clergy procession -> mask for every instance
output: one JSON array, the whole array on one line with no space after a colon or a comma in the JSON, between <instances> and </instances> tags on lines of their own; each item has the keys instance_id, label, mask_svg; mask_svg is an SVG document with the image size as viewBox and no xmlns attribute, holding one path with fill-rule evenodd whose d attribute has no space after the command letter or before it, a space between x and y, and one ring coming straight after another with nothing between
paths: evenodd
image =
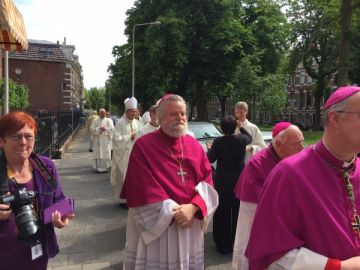
<instances>
[{"instance_id":1,"label":"clergy procession","mask_svg":"<svg viewBox=\"0 0 360 270\"><path fill-rule=\"evenodd\" d=\"M360 173L357 164L360 151L360 87L348 86L337 89L327 100L324 107L325 126L323 138L314 145L305 146L303 134L298 127L288 122L279 122L272 129L272 142L266 146L259 128L247 119L248 105L243 101L238 102L234 109L234 116L225 116L219 124L224 135L209 143L205 151L188 129L186 103L180 95L167 94L138 119L138 105L135 96L124 100L124 114L115 125L105 117L105 110L100 108L98 117L93 120L90 129L93 145L94 168L98 173L110 170L110 182L121 208L128 211L123 269L204 269L206 264L204 260L204 235L209 225L212 224L214 246L220 254L232 256L231 268L239 270L286 269L323 269L327 270L360 269L360 218L358 213L360 204ZM214 174L209 164L216 161L218 165Z\"/></svg>"},{"instance_id":2,"label":"clergy procession","mask_svg":"<svg viewBox=\"0 0 360 270\"><path fill-rule=\"evenodd\" d=\"M248 105L243 101L238 102L234 109L234 116L226 116L219 122L223 136L207 143L206 151L188 129L186 101L176 94L166 94L138 120L138 105L135 96L124 100L124 114L114 126L111 120L105 117L105 110L100 108L98 117L91 121L90 131L93 142L94 169L100 173L110 171L110 181L116 199L127 214L126 240L124 255L123 269L204 269L206 264L205 258L204 239L207 228L212 228L214 248L223 256L230 255L232 259L232 269L243 270L282 269L312 269L321 270L360 269L360 172L357 165L360 148L360 86L339 87L326 101L324 107L324 131L322 139L313 145L305 146L303 132L296 126L288 122L279 122L272 129L272 142L266 146L259 128L247 119ZM214 173L210 163L217 161L217 166Z\"/></svg>"}]
</instances>

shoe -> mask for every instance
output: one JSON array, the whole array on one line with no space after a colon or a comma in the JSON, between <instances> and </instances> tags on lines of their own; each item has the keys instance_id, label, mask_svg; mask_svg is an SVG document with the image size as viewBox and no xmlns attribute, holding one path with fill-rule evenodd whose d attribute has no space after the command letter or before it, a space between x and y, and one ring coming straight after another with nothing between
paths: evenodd
<instances>
[{"instance_id":1,"label":"shoe","mask_svg":"<svg viewBox=\"0 0 360 270\"><path fill-rule=\"evenodd\" d=\"M89 149L89 152L93 152L93 150L91 149Z\"/></svg>"},{"instance_id":2,"label":"shoe","mask_svg":"<svg viewBox=\"0 0 360 270\"><path fill-rule=\"evenodd\" d=\"M124 209L128 209L127 203L119 203L120 208Z\"/></svg>"}]
</instances>

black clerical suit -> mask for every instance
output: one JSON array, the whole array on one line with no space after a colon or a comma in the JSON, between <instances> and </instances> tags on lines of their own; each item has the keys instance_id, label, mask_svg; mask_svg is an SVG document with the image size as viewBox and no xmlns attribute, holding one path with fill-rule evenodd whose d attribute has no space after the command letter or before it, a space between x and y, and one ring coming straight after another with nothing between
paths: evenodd
<instances>
[{"instance_id":1,"label":"black clerical suit","mask_svg":"<svg viewBox=\"0 0 360 270\"><path fill-rule=\"evenodd\" d=\"M207 155L210 162L218 161L215 176L215 181L214 186L219 195L219 205L214 215L213 224L213 238L219 252L223 254L227 254L232 252L235 237L237 222L239 207L239 201L235 196L234 190L236 183L243 168L246 150L246 145L250 144L252 140L251 136L244 128L240 128L241 133L237 135L225 135L214 140L211 149L209 149Z\"/></svg>"}]
</instances>

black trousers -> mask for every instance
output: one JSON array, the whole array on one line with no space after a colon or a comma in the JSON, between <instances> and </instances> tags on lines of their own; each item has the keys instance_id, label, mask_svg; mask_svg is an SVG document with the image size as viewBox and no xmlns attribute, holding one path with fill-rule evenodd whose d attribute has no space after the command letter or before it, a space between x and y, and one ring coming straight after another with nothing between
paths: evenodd
<instances>
[{"instance_id":1,"label":"black trousers","mask_svg":"<svg viewBox=\"0 0 360 270\"><path fill-rule=\"evenodd\" d=\"M219 190L219 206L214 214L213 223L213 239L216 245L218 251L222 254L228 254L232 252L233 248L236 231L238 215L240 202L235 196L233 190L229 191Z\"/></svg>"}]
</instances>

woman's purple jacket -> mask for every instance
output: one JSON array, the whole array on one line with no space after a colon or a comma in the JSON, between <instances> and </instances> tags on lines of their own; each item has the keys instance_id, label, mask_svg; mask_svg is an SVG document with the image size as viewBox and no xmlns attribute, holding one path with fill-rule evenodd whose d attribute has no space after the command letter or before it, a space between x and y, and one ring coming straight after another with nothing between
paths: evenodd
<instances>
[{"instance_id":1,"label":"woman's purple jacket","mask_svg":"<svg viewBox=\"0 0 360 270\"><path fill-rule=\"evenodd\" d=\"M43 219L43 213L44 209L48 207L61 200L65 199L61 186L58 175L55 165L52 160L47 157L39 156L40 159L49 171L57 183L57 187L55 190L49 185L37 166L35 162L30 159L33 167L33 178L35 189L38 193L39 213L41 222ZM44 251L47 255L50 258L54 257L59 251L56 235L54 229L54 227L51 222L50 224L41 224L44 236L45 242L43 243L44 247Z\"/></svg>"}]
</instances>

